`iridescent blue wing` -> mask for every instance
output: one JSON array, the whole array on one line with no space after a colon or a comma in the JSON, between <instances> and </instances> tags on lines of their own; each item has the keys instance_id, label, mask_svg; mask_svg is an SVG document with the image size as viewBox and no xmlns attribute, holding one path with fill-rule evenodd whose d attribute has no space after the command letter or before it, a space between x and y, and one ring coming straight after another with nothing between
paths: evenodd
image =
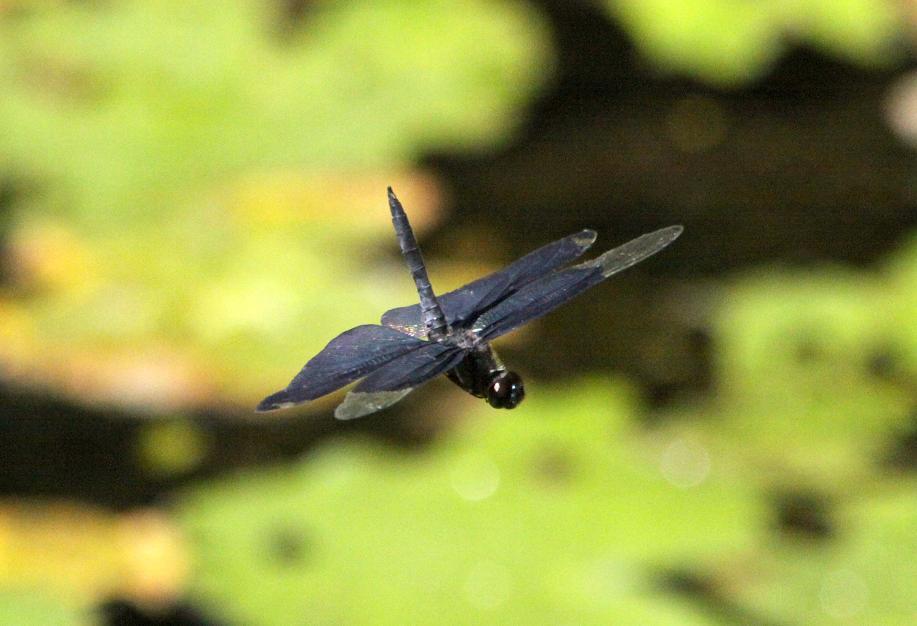
<instances>
[{"instance_id":1,"label":"iridescent blue wing","mask_svg":"<svg viewBox=\"0 0 917 626\"><path fill-rule=\"evenodd\" d=\"M533 280L546 275L581 256L592 245L596 237L595 231L586 229L542 247L520 258L505 268L438 297L439 302L450 325L468 322L495 303ZM426 333L421 317L420 306L416 304L388 310L381 318L382 324L416 337L424 337Z\"/></svg>"},{"instance_id":2,"label":"iridescent blue wing","mask_svg":"<svg viewBox=\"0 0 917 626\"><path fill-rule=\"evenodd\" d=\"M398 401L419 385L455 367L465 355L464 349L437 343L426 343L422 347L394 359L364 379L346 396L344 402L335 409L335 416L339 419L346 420L364 416L390 406Z\"/></svg>"},{"instance_id":3,"label":"iridescent blue wing","mask_svg":"<svg viewBox=\"0 0 917 626\"><path fill-rule=\"evenodd\" d=\"M306 364L285 389L266 397L255 410L262 412L288 407L318 398L361 378L403 355L408 354L425 346L427 342L383 326L373 325L361 325L347 331L334 338L323 350Z\"/></svg>"},{"instance_id":4,"label":"iridescent blue wing","mask_svg":"<svg viewBox=\"0 0 917 626\"><path fill-rule=\"evenodd\" d=\"M489 340L506 333L553 310L606 278L627 268L658 252L673 242L682 232L682 226L672 226L642 236L611 250L592 260L554 273L543 279L531 282L501 301L474 321L471 328L483 338Z\"/></svg>"}]
</instances>

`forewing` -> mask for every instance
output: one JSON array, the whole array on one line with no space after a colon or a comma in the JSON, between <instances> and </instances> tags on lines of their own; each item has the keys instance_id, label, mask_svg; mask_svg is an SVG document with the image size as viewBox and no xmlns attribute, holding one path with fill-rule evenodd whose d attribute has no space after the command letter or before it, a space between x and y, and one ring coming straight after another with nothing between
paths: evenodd
<instances>
[{"instance_id":1,"label":"forewing","mask_svg":"<svg viewBox=\"0 0 917 626\"><path fill-rule=\"evenodd\" d=\"M429 343L418 349L393 360L364 379L346 396L344 402L335 409L335 417L344 420L358 418L390 406L398 401L419 385L455 367L464 357L463 349L436 343Z\"/></svg>"},{"instance_id":2,"label":"forewing","mask_svg":"<svg viewBox=\"0 0 917 626\"><path fill-rule=\"evenodd\" d=\"M257 406L257 411L263 412L291 406L320 397L367 375L393 360L430 344L387 327L376 325L362 325L349 330L337 336L317 355L306 364L285 389L267 397Z\"/></svg>"},{"instance_id":3,"label":"forewing","mask_svg":"<svg viewBox=\"0 0 917 626\"><path fill-rule=\"evenodd\" d=\"M542 280L532 282L503 300L476 319L472 327L482 338L490 339L506 333L553 310L608 277L625 269L658 252L674 241L682 231L682 226L673 226L644 235L609 251L594 259L567 269L558 271Z\"/></svg>"},{"instance_id":4,"label":"forewing","mask_svg":"<svg viewBox=\"0 0 917 626\"><path fill-rule=\"evenodd\" d=\"M441 306L450 325L470 320L502 298L537 278L548 274L579 257L592 245L596 237L596 232L587 229L546 245L520 258L505 268L438 297ZM388 310L381 318L381 323L387 326L417 337L425 337L426 331L421 320L420 306L416 304Z\"/></svg>"},{"instance_id":5,"label":"forewing","mask_svg":"<svg viewBox=\"0 0 917 626\"><path fill-rule=\"evenodd\" d=\"M683 226L675 225L645 234L605 253L595 259L582 264L579 266L593 265L601 268L603 277L608 277L630 267L662 250L678 238L683 231Z\"/></svg>"},{"instance_id":6,"label":"forewing","mask_svg":"<svg viewBox=\"0 0 917 626\"><path fill-rule=\"evenodd\" d=\"M543 280L530 284L514 293L478 318L471 327L482 338L489 340L506 333L528 322L544 315L591 287L602 281L604 277L598 268L577 266L556 272Z\"/></svg>"}]
</instances>

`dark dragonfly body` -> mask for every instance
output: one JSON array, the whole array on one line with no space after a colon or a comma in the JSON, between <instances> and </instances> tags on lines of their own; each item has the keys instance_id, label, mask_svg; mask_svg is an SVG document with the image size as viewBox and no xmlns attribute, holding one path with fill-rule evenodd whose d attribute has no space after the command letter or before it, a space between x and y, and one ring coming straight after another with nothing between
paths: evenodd
<instances>
[{"instance_id":1,"label":"dark dragonfly body","mask_svg":"<svg viewBox=\"0 0 917 626\"><path fill-rule=\"evenodd\" d=\"M582 255L595 242L596 232L586 229L537 249L499 271L438 297L433 292L419 248L401 203L389 187L388 196L395 231L419 295L419 304L392 309L381 316L381 325L361 325L341 334L305 365L285 389L266 397L256 409L261 412L292 406L323 396L352 382L361 380L334 412L339 419L356 418L386 408L429 379L442 374L474 396L485 398L495 408L515 408L524 398L524 386L520 375L507 370L488 342L536 318L541 317L606 278L660 251L680 235L682 227L673 226L643 235L592 260L563 269L565 265Z\"/></svg>"},{"instance_id":2,"label":"dark dragonfly body","mask_svg":"<svg viewBox=\"0 0 917 626\"><path fill-rule=\"evenodd\" d=\"M427 330L427 335L430 340L439 341L445 338L449 333L449 328L441 307L432 289L420 250L404 209L390 186L387 191L394 229L403 255L414 280L420 298L421 320Z\"/></svg>"},{"instance_id":3,"label":"dark dragonfly body","mask_svg":"<svg viewBox=\"0 0 917 626\"><path fill-rule=\"evenodd\" d=\"M521 377L514 372L508 371L489 344L482 342L467 352L462 361L446 374L449 379L472 395L481 398L485 398L494 408L515 408L524 398L524 387Z\"/></svg>"}]
</instances>

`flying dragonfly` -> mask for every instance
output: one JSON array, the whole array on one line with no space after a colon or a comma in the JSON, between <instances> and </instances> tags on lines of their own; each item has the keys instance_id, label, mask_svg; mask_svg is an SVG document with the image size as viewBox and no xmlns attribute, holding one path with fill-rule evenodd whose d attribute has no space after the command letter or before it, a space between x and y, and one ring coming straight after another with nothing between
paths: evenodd
<instances>
[{"instance_id":1,"label":"flying dragonfly","mask_svg":"<svg viewBox=\"0 0 917 626\"><path fill-rule=\"evenodd\" d=\"M432 289L420 250L402 205L390 187L387 192L395 233L419 294L419 303L389 310L381 316L381 325L370 324L358 326L338 335L320 353L307 362L286 388L268 396L256 407L259 413L285 408L313 400L360 380L335 410L335 417L344 420L361 417L391 406L420 385L442 373L468 393L486 400L494 408L512 409L523 401L525 393L522 377L506 368L490 344L492 340L544 315L607 278L655 254L673 242L682 232L682 226L671 226L638 237L591 260L563 268L583 254L596 240L596 231L586 229L539 248L501 270L437 297Z\"/></svg>"}]
</instances>

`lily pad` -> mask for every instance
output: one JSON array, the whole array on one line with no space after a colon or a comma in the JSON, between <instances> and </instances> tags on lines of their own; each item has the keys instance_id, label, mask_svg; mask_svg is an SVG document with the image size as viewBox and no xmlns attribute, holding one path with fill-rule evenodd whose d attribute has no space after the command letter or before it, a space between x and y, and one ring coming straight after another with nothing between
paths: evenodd
<instances>
[{"instance_id":1,"label":"lily pad","mask_svg":"<svg viewBox=\"0 0 917 626\"><path fill-rule=\"evenodd\" d=\"M249 624L330 623L427 623L447 614L453 622L606 624L617 621L653 624L705 624L710 622L677 599L657 593L653 577L658 562L702 562L750 545L758 511L753 496L716 467L696 485L677 485L664 475L656 460L632 447L639 437L632 429L635 407L631 392L623 385L595 379L564 390L543 391L510 414L483 407L470 413L460 429L422 452L406 454L367 444L335 444L293 466L246 474L200 487L182 497L179 515L195 547L198 568L193 590L204 603L219 607L232 619Z\"/></svg>"}]
</instances>

